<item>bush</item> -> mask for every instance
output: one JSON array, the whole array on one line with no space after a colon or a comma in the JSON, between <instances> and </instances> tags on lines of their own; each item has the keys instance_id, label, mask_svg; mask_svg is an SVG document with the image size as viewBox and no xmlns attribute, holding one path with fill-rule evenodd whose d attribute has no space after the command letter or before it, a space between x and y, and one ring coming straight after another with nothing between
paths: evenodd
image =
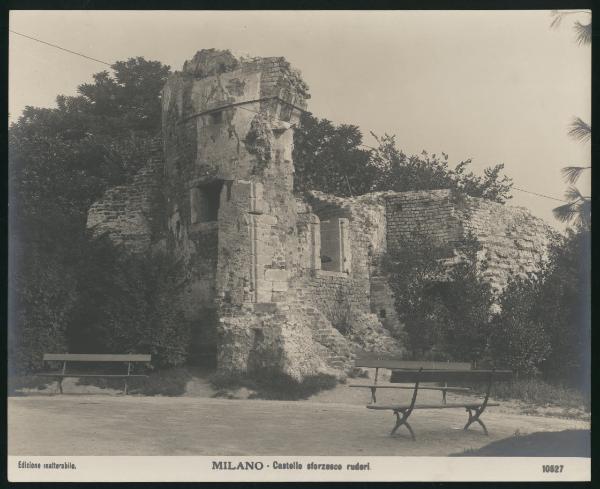
<instances>
[{"instance_id":1,"label":"bush","mask_svg":"<svg viewBox=\"0 0 600 489\"><path fill-rule=\"evenodd\" d=\"M490 334L489 356L494 360L524 374L541 373L545 379L555 383L564 382L587 392L590 386L590 238L588 230L567 230L567 234L551 243L549 258L538 273L525 278L513 278L499 299L501 311L494 320Z\"/></svg>"},{"instance_id":2,"label":"bush","mask_svg":"<svg viewBox=\"0 0 600 489\"><path fill-rule=\"evenodd\" d=\"M42 366L43 353L63 352L66 348L66 324L77 299L76 281L74 277L55 254L32 249L22 258L17 261L18 270L12 274L9 311L8 342L9 373L16 375L39 370Z\"/></svg>"},{"instance_id":3,"label":"bush","mask_svg":"<svg viewBox=\"0 0 600 489\"><path fill-rule=\"evenodd\" d=\"M50 383L54 382L54 379L45 378L33 375L11 375L9 374L7 378L7 390L9 396L14 396L23 395L19 391L22 389L31 389L44 390Z\"/></svg>"},{"instance_id":4,"label":"bush","mask_svg":"<svg viewBox=\"0 0 600 489\"><path fill-rule=\"evenodd\" d=\"M518 374L531 375L539 374L541 364L547 359L551 349L550 341L542 323L539 319L540 296L542 283L540 279L534 276L530 276L526 279L518 278L511 279L502 294L499 301L501 312L495 316L490 326L490 333L488 347L488 356L496 366L512 369Z\"/></svg>"},{"instance_id":5,"label":"bush","mask_svg":"<svg viewBox=\"0 0 600 489\"><path fill-rule=\"evenodd\" d=\"M186 368L173 368L153 372L149 372L148 377L144 378L133 378L128 380L128 393L152 396L180 396L186 393L186 384L191 380L192 376ZM102 388L111 388L117 390L122 390L124 386L124 379L100 378L80 378L77 385L92 385Z\"/></svg>"},{"instance_id":6,"label":"bush","mask_svg":"<svg viewBox=\"0 0 600 489\"><path fill-rule=\"evenodd\" d=\"M333 376L325 374L319 374L314 376L306 377L302 382L298 382L286 375L276 371L266 370L243 376L239 375L233 375L228 373L218 372L211 377L210 381L213 386L218 389L235 389L244 387L255 391L254 398L277 400L294 400L305 399L323 390L329 390L335 388L338 383L337 379Z\"/></svg>"},{"instance_id":7,"label":"bush","mask_svg":"<svg viewBox=\"0 0 600 489\"><path fill-rule=\"evenodd\" d=\"M508 382L495 382L492 386L491 396L496 399L517 399L536 404L543 405L550 405L573 408L584 408L589 410L589 399L586 399L578 390L559 384L549 383L539 378L523 378Z\"/></svg>"},{"instance_id":8,"label":"bush","mask_svg":"<svg viewBox=\"0 0 600 489\"><path fill-rule=\"evenodd\" d=\"M383 266L389 275L391 286L394 292L397 314L404 327L409 349L413 357L422 359L434 356L459 361L474 361L482 357L486 345L487 329L493 297L489 285L481 280L479 274L486 264L477 262L477 252L481 246L471 235L455 245L459 258L458 262L451 265L443 261L451 256L451 247L436 242L425 235L416 234L410 238L400 243L384 258ZM393 332L397 338L401 338L401 332Z\"/></svg>"},{"instance_id":9,"label":"bush","mask_svg":"<svg viewBox=\"0 0 600 489\"><path fill-rule=\"evenodd\" d=\"M114 246L108 239L91 240L88 245L88 259L82 271L82 278L79 285L80 297L68 330L69 351L83 353L148 353L153 355L153 366L159 368L175 367L184 364L189 354L191 325L177 309L175 281L180 272L173 258L160 254L132 255Z\"/></svg>"},{"instance_id":10,"label":"bush","mask_svg":"<svg viewBox=\"0 0 600 489\"><path fill-rule=\"evenodd\" d=\"M540 292L538 309L534 313L547 331L552 349L546 361L540 366L545 378L569 383L587 391L590 389L591 359L591 238L589 230L581 228L568 230L565 236L553 244L550 250L550 259L543 275L543 282Z\"/></svg>"}]
</instances>

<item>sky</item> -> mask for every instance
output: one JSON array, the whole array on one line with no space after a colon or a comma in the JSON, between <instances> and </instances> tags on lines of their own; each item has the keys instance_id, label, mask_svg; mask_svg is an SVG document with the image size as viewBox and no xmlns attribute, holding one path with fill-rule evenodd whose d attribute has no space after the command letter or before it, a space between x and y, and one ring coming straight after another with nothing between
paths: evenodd
<instances>
[{"instance_id":1,"label":"sky","mask_svg":"<svg viewBox=\"0 0 600 489\"><path fill-rule=\"evenodd\" d=\"M516 187L561 199L567 186L561 178L560 168L573 165L582 166L590 164L590 144L575 141L567 135L569 124L575 116L591 122L591 48L575 43L573 21L589 22L587 13L567 17L558 29L550 29L551 11L81 11L11 11L10 29L109 63L139 56L169 64L173 70L181 70L184 61L203 48L229 49L238 56L283 56L301 72L311 91L309 110L316 116L361 127L366 145L376 144L371 134L395 134L398 145L407 154L446 152L451 167L470 157L473 170L481 173L483 168L503 162ZM110 67L10 33L9 42L9 121L16 121L25 106L54 107L57 94L75 95L78 85L92 80L92 74ZM523 206L556 227L561 227L550 211L561 203L515 190L510 205ZM589 196L591 180L586 176L577 183L581 191Z\"/></svg>"}]
</instances>

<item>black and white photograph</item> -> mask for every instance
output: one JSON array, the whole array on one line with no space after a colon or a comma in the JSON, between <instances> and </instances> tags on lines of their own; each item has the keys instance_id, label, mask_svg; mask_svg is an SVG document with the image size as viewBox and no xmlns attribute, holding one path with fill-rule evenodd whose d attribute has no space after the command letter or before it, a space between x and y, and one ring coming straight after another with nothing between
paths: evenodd
<instances>
[{"instance_id":1,"label":"black and white photograph","mask_svg":"<svg viewBox=\"0 0 600 489\"><path fill-rule=\"evenodd\" d=\"M531 10L256 11L252 10L11 10L9 15L8 310L7 468L10 482L493 481L586 481L590 479L591 361L591 9Z\"/></svg>"}]
</instances>

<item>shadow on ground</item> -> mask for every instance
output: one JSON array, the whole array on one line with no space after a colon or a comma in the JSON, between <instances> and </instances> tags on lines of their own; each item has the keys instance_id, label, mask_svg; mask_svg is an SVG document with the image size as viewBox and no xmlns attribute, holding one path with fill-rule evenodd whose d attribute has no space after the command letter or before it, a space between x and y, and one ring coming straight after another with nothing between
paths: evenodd
<instances>
[{"instance_id":1,"label":"shadow on ground","mask_svg":"<svg viewBox=\"0 0 600 489\"><path fill-rule=\"evenodd\" d=\"M450 456L474 456L479 457L483 456L508 457L590 457L590 430L565 430L557 432L539 432L524 436L516 436L496 441L477 449L453 454Z\"/></svg>"}]
</instances>

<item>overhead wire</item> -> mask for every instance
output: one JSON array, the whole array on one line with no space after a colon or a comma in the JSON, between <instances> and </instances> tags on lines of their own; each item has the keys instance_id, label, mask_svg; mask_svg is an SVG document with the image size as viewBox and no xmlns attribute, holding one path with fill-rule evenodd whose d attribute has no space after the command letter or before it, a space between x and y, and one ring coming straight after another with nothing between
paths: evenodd
<instances>
[{"instance_id":1,"label":"overhead wire","mask_svg":"<svg viewBox=\"0 0 600 489\"><path fill-rule=\"evenodd\" d=\"M112 67L112 64L84 54L76 51L71 50L55 44L44 41L35 37L31 36L9 29L9 32L43 44L84 58L107 66ZM540 193L527 190L519 187L513 186L513 189L521 192L540 197L560 202L569 202L566 200L562 199ZM295 127L295 125L278 117L268 116L267 117L272 120L277 120L289 125L289 127ZM250 109L247 107L240 106L237 108L258 114L261 114L261 112ZM373 150L377 150L377 148L362 144L358 146ZM211 59L219 56L216 55L208 59Z\"/></svg>"},{"instance_id":2,"label":"overhead wire","mask_svg":"<svg viewBox=\"0 0 600 489\"><path fill-rule=\"evenodd\" d=\"M32 40L55 48L90 60L112 67L111 63L106 62L92 57L60 46L52 43L47 42L37 38L9 29L9 32Z\"/></svg>"}]
</instances>

